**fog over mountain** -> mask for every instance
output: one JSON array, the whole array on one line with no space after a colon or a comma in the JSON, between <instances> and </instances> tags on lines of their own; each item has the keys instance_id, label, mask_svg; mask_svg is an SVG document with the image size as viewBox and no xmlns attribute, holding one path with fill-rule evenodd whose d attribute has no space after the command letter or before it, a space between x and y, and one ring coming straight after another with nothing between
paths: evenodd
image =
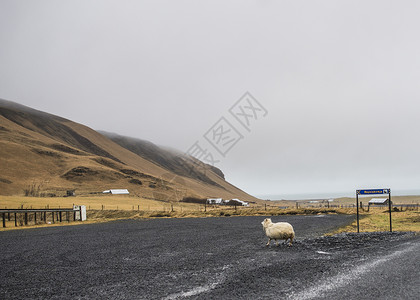
<instances>
[{"instance_id":1,"label":"fog over mountain","mask_svg":"<svg viewBox=\"0 0 420 300\"><path fill-rule=\"evenodd\" d=\"M0 5L0 97L84 124L96 130L111 132L192 153L198 158L221 169L229 182L254 195L273 195L341 192L353 194L355 189L388 187L394 190L418 189L420 180L419 138L415 130L420 127L420 91L418 85L420 78L419 40L418 36L420 3L416 1L238 1L98 1L24 1L2 0Z\"/></svg>"}]
</instances>

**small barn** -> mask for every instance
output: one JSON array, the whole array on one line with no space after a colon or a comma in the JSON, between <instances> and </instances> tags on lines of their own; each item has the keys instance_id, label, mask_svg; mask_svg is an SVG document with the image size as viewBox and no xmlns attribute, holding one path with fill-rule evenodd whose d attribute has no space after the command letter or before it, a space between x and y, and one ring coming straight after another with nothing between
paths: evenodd
<instances>
[{"instance_id":1,"label":"small barn","mask_svg":"<svg viewBox=\"0 0 420 300\"><path fill-rule=\"evenodd\" d=\"M103 194L122 195L128 195L129 193L130 192L126 189L109 189L111 190L107 190L103 191Z\"/></svg>"},{"instance_id":2,"label":"small barn","mask_svg":"<svg viewBox=\"0 0 420 300\"><path fill-rule=\"evenodd\" d=\"M240 204L238 205L245 206L249 206L249 203L238 199L231 199L230 202Z\"/></svg>"},{"instance_id":3,"label":"small barn","mask_svg":"<svg viewBox=\"0 0 420 300\"><path fill-rule=\"evenodd\" d=\"M370 205L388 205L388 203L389 199L387 198L373 198L367 203Z\"/></svg>"},{"instance_id":4,"label":"small barn","mask_svg":"<svg viewBox=\"0 0 420 300\"><path fill-rule=\"evenodd\" d=\"M220 205L224 204L223 199L221 198L209 198L208 200L207 198L207 203L210 204Z\"/></svg>"}]
</instances>

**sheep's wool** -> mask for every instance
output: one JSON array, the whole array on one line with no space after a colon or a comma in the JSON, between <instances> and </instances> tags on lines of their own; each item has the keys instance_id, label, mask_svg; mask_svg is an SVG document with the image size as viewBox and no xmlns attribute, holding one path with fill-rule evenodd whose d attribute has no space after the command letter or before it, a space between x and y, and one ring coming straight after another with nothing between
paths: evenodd
<instances>
[{"instance_id":1,"label":"sheep's wool","mask_svg":"<svg viewBox=\"0 0 420 300\"><path fill-rule=\"evenodd\" d=\"M287 242L290 238L289 245L293 245L292 244L295 234L292 226L290 223L284 222L272 223L271 219L270 218L266 218L262 223L266 236L269 238L267 245L268 246L273 238L278 246L278 241L276 240L284 240Z\"/></svg>"}]
</instances>

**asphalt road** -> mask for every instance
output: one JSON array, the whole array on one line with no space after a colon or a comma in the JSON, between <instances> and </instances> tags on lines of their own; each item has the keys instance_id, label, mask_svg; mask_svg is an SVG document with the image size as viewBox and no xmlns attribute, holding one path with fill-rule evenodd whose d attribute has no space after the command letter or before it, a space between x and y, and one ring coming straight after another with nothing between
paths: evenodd
<instances>
[{"instance_id":1,"label":"asphalt road","mask_svg":"<svg viewBox=\"0 0 420 300\"><path fill-rule=\"evenodd\" d=\"M353 220L353 216L322 215L318 216L294 216L272 217L273 222L288 221L294 226L297 238L296 242L291 248L285 245L265 247L266 240L261 223L264 217L227 217L223 218L130 220L100 224L0 232L0 299L243 299L370 299L378 297L382 299L417 299L420 294L419 270L420 236L408 233L343 234L331 237L320 236Z\"/></svg>"}]
</instances>

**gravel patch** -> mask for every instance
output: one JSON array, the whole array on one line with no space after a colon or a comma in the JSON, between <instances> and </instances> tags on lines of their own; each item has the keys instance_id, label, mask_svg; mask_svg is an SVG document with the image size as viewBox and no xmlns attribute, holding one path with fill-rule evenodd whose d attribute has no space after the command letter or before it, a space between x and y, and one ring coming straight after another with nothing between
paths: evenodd
<instances>
[{"instance_id":1,"label":"gravel patch","mask_svg":"<svg viewBox=\"0 0 420 300\"><path fill-rule=\"evenodd\" d=\"M354 267L376 258L390 255L408 243L418 242L419 236L412 233L380 233L340 234L333 236L322 235L354 221L354 216L342 215L321 215L317 216L286 216L272 217L273 222L284 221L290 222L295 227L296 241L292 247L285 245L265 247L266 240L261 223L265 217L244 217L132 220L66 227L57 227L0 232L0 260L1 264L0 287L0 299L207 299L275 299L292 298L328 278L336 278Z\"/></svg>"}]
</instances>

